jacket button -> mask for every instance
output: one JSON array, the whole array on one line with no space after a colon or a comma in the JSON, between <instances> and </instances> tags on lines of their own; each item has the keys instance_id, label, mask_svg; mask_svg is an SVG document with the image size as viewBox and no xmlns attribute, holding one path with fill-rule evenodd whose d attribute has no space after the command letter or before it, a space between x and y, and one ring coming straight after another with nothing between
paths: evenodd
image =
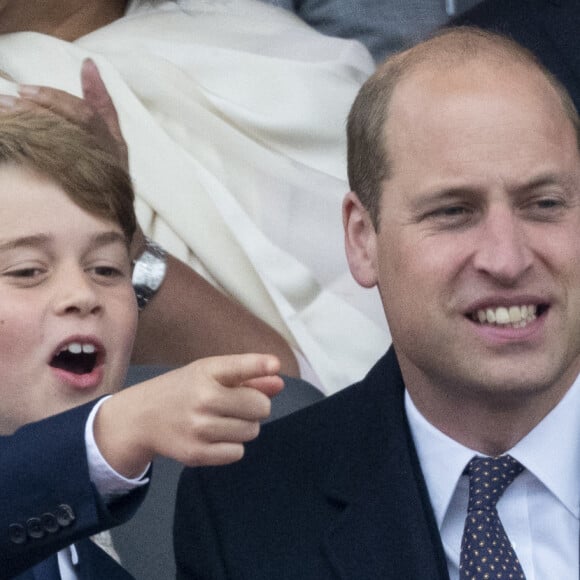
<instances>
[{"instance_id":1,"label":"jacket button","mask_svg":"<svg viewBox=\"0 0 580 580\"><path fill-rule=\"evenodd\" d=\"M74 512L71 506L67 504L60 504L56 509L56 519L58 523L61 527L66 527L70 526L72 522L76 519Z\"/></svg>"},{"instance_id":2,"label":"jacket button","mask_svg":"<svg viewBox=\"0 0 580 580\"><path fill-rule=\"evenodd\" d=\"M51 513L45 513L41 515L41 524L44 530L49 533L53 533L57 532L60 528L57 519L55 515Z\"/></svg>"},{"instance_id":3,"label":"jacket button","mask_svg":"<svg viewBox=\"0 0 580 580\"><path fill-rule=\"evenodd\" d=\"M36 517L31 517L26 522L26 527L27 533L30 538L37 539L44 537L45 531L42 526L40 518Z\"/></svg>"},{"instance_id":4,"label":"jacket button","mask_svg":"<svg viewBox=\"0 0 580 580\"><path fill-rule=\"evenodd\" d=\"M8 529L9 537L10 541L15 544L22 544L26 543L27 539L27 535L26 530L24 526L20 524L10 524Z\"/></svg>"}]
</instances>

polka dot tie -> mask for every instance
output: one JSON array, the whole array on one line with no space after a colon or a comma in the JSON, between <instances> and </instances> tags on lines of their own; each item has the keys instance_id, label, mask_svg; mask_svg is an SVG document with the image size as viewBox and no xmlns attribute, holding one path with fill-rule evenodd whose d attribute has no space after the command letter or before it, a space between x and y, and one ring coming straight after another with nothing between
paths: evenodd
<instances>
[{"instance_id":1,"label":"polka dot tie","mask_svg":"<svg viewBox=\"0 0 580 580\"><path fill-rule=\"evenodd\" d=\"M524 469L522 465L508 454L497 458L474 457L467 466L466 472L469 477L469 492L468 511L462 541L460 563L460 579L479 580L520 580L525 578L521 565L499 518L496 505L505 490Z\"/></svg>"}]
</instances>

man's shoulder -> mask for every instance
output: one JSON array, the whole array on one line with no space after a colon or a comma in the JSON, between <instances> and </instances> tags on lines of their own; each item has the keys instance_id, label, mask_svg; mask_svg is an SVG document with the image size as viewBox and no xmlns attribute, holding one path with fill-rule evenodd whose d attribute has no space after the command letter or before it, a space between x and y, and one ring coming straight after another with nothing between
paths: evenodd
<instances>
[{"instance_id":1,"label":"man's shoulder","mask_svg":"<svg viewBox=\"0 0 580 580\"><path fill-rule=\"evenodd\" d=\"M384 491L387 479L392 490L407 490L410 470L400 467L408 455L408 437L404 418L403 387L393 355L386 355L369 373L363 381L313 405L265 426L256 441L247 446L246 456L240 462L224 467L187 469L183 472L178 489L174 530L175 552L178 570L189 572L182 577L203 577L203 570L212 569L215 573L214 578L243 578L249 573L254 578L297 578L306 577L329 578L328 562L321 543L343 512L345 505L361 496L373 504L377 488Z\"/></svg>"},{"instance_id":2,"label":"man's shoulder","mask_svg":"<svg viewBox=\"0 0 580 580\"><path fill-rule=\"evenodd\" d=\"M210 480L213 488L221 482L228 487L234 479L238 487L240 481L263 481L270 478L285 478L287 482L293 480L295 476L302 480L305 473L315 474L326 469L340 455L357 452L361 448L371 448L373 441L382 436L390 415L399 418L402 407L402 383L394 355L388 352L371 370L364 379L327 398L285 417L263 426L258 438L246 446L246 453L241 461L226 467L205 467L192 469L192 477Z\"/></svg>"}]
</instances>

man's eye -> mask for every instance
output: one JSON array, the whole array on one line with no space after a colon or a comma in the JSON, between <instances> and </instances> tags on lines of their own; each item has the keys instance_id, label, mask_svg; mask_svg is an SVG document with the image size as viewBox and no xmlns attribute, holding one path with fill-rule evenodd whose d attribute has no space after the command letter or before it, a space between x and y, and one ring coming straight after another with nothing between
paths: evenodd
<instances>
[{"instance_id":1,"label":"man's eye","mask_svg":"<svg viewBox=\"0 0 580 580\"><path fill-rule=\"evenodd\" d=\"M544 198L537 200L534 204L536 208L545 210L558 209L563 207L564 203L560 199L552 198Z\"/></svg>"},{"instance_id":2,"label":"man's eye","mask_svg":"<svg viewBox=\"0 0 580 580\"><path fill-rule=\"evenodd\" d=\"M467 227L473 223L477 218L478 214L478 207L472 204L464 202L452 202L447 204L435 205L428 209L421 217L419 221L423 222L424 226L435 231L446 231L459 230Z\"/></svg>"},{"instance_id":3,"label":"man's eye","mask_svg":"<svg viewBox=\"0 0 580 580\"><path fill-rule=\"evenodd\" d=\"M453 206L451 207L447 207L437 211L436 214L447 217L451 217L460 216L466 214L467 212L466 208L461 206Z\"/></svg>"},{"instance_id":4,"label":"man's eye","mask_svg":"<svg viewBox=\"0 0 580 580\"><path fill-rule=\"evenodd\" d=\"M426 215L427 220L431 221L437 224L453 226L462 224L471 218L473 211L470 207L463 205L450 205L444 207L438 208L431 211Z\"/></svg>"},{"instance_id":5,"label":"man's eye","mask_svg":"<svg viewBox=\"0 0 580 580\"><path fill-rule=\"evenodd\" d=\"M530 201L526 208L526 212L531 219L542 221L556 221L564 216L569 206L564 198L550 196L552 197L544 197L536 199Z\"/></svg>"}]
</instances>

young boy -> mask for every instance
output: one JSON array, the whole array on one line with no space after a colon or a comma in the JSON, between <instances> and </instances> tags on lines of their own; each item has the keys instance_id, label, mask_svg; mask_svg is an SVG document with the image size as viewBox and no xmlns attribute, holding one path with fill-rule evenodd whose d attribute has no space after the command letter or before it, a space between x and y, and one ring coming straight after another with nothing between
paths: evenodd
<instances>
[{"instance_id":1,"label":"young boy","mask_svg":"<svg viewBox=\"0 0 580 580\"><path fill-rule=\"evenodd\" d=\"M228 463L242 457L244 443L258 435L259 421L269 415L269 398L282 387L277 358L267 355L242 355L205 359L104 399L121 387L127 370L137 322L137 306L131 282L131 266L128 249L135 227L131 182L111 152L104 151L90 134L51 114L1 113L0 122L0 530L0 578L11 578L69 544L128 519L138 506L146 487L149 462L159 453L191 465ZM131 578L122 569L89 541L80 541L76 549L60 552L58 561L63 578ZM22 578L36 578L37 572L25 572Z\"/></svg>"}]
</instances>

